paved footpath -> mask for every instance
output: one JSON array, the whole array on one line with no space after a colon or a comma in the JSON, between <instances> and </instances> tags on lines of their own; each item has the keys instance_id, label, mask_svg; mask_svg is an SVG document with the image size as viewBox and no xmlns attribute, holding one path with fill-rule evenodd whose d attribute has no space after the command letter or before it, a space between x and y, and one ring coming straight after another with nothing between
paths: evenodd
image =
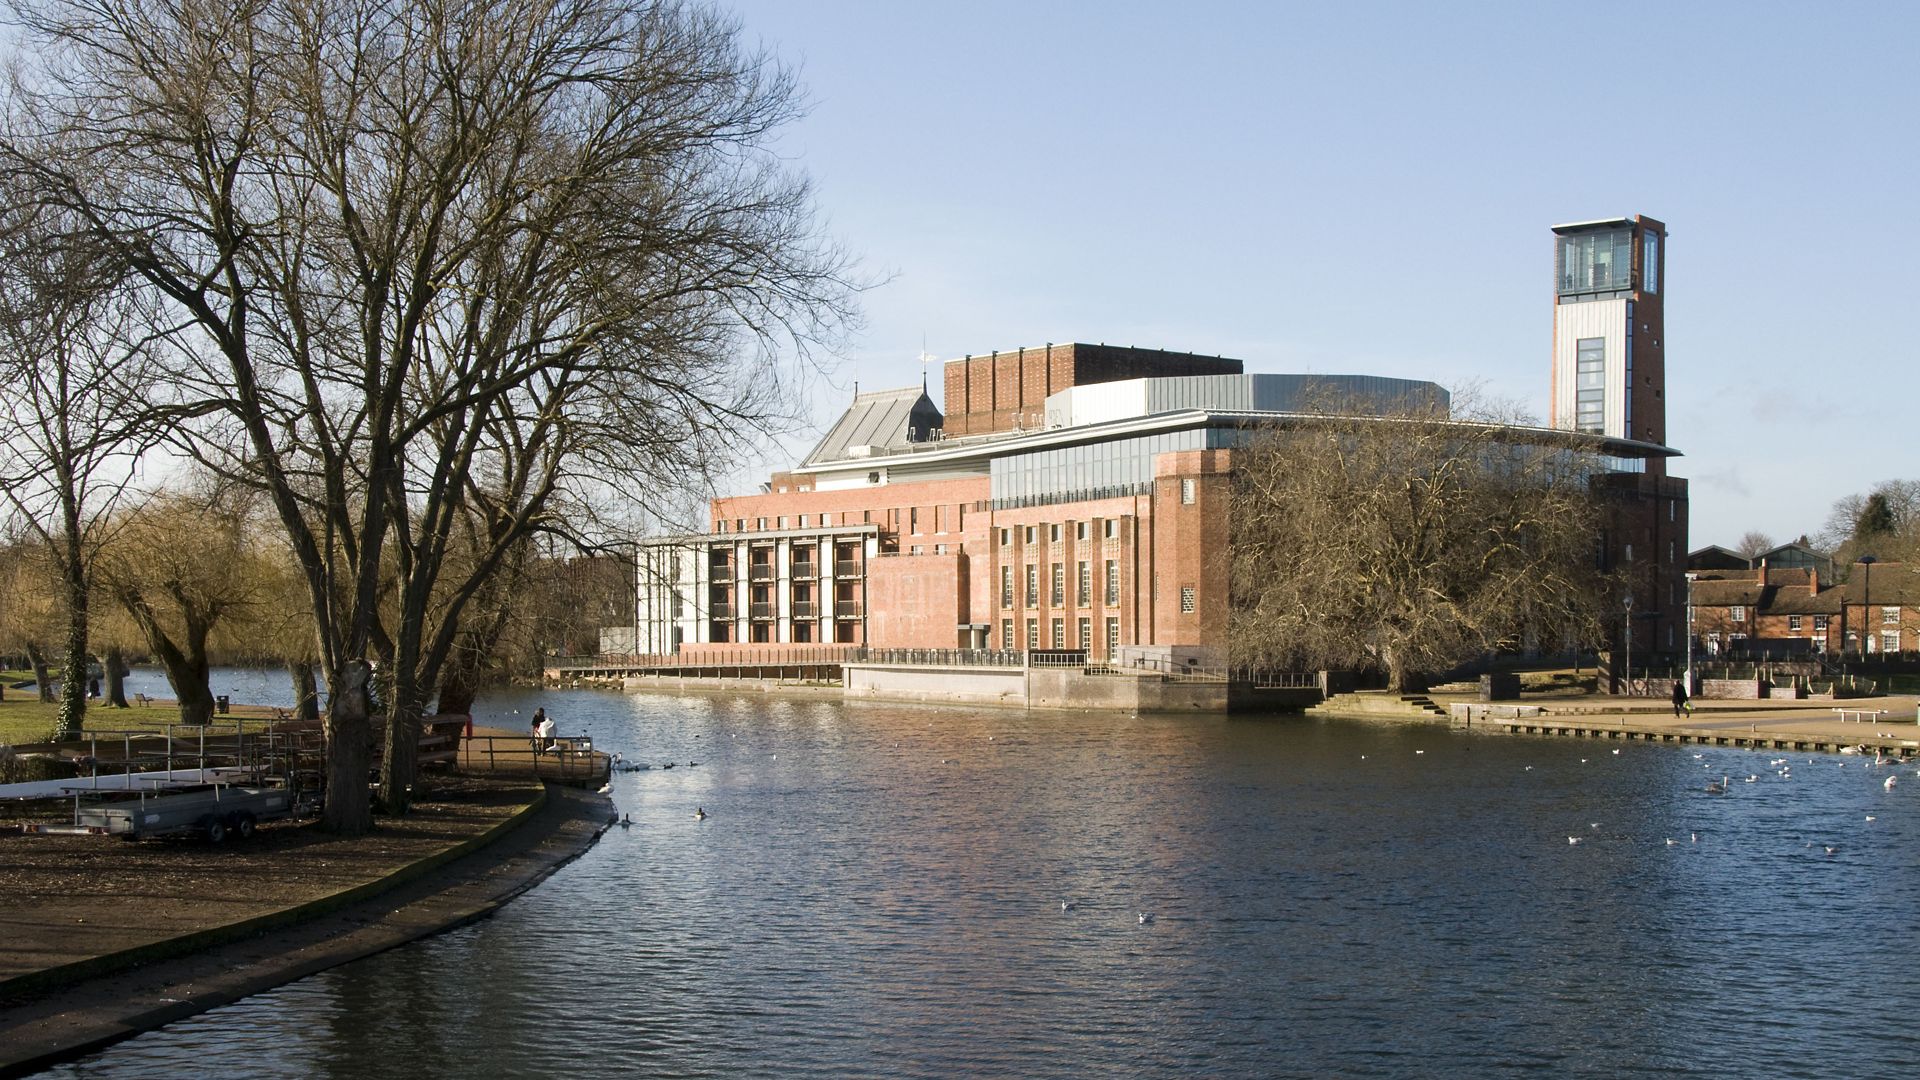
<instances>
[{"instance_id":1,"label":"paved footpath","mask_svg":"<svg viewBox=\"0 0 1920 1080\"><path fill-rule=\"evenodd\" d=\"M1639 732L1653 737L1710 736L1751 741L1760 739L1823 744L1833 747L1861 745L1909 755L1920 751L1920 725L1915 722L1920 701L1912 696L1848 699L1839 703L1764 699L1756 701L1696 701L1692 714L1675 718L1669 702L1643 698L1611 698L1596 695L1578 699L1547 699L1518 705L1541 705L1540 716L1510 717L1512 710L1464 698L1435 698L1437 704L1472 704L1472 728L1546 724L1556 726ZM1846 709L1844 718L1836 709Z\"/></svg>"},{"instance_id":2,"label":"paved footpath","mask_svg":"<svg viewBox=\"0 0 1920 1080\"><path fill-rule=\"evenodd\" d=\"M546 802L517 828L482 848L386 892L310 920L204 951L84 982L0 1012L0 1077L25 1075L159 1026L390 948L485 917L589 848L612 820L611 802L603 795L550 784Z\"/></svg>"}]
</instances>

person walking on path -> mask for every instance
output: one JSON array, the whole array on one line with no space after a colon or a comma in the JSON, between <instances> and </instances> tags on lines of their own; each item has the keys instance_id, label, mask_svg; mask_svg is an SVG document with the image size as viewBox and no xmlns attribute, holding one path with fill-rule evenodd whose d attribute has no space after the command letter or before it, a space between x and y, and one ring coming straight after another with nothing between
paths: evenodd
<instances>
[{"instance_id":1,"label":"person walking on path","mask_svg":"<svg viewBox=\"0 0 1920 1080\"><path fill-rule=\"evenodd\" d=\"M530 743L535 754L542 753L543 725L548 722L543 708L538 708L532 716L530 734Z\"/></svg>"},{"instance_id":2,"label":"person walking on path","mask_svg":"<svg viewBox=\"0 0 1920 1080\"><path fill-rule=\"evenodd\" d=\"M1685 684L1681 679L1673 682L1672 697L1674 716L1679 719L1684 713L1690 717L1692 710Z\"/></svg>"}]
</instances>

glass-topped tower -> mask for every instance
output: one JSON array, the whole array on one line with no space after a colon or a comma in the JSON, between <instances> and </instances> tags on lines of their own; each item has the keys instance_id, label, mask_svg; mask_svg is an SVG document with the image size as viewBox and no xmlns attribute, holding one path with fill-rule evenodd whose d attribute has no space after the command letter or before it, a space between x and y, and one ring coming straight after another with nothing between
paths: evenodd
<instances>
[{"instance_id":1,"label":"glass-topped tower","mask_svg":"<svg viewBox=\"0 0 1920 1080\"><path fill-rule=\"evenodd\" d=\"M1664 391L1663 303L1666 226L1642 215L1555 225L1555 304L1551 414L1551 426L1665 445L1666 439ZM1663 469L1661 458L1649 459L1649 469Z\"/></svg>"}]
</instances>

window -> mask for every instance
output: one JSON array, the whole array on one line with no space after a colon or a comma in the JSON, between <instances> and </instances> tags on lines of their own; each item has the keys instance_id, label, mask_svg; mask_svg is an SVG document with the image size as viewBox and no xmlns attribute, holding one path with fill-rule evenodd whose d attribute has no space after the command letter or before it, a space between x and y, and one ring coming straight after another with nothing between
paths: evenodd
<instances>
[{"instance_id":1,"label":"window","mask_svg":"<svg viewBox=\"0 0 1920 1080\"><path fill-rule=\"evenodd\" d=\"M745 531L745 518L735 518L734 529L736 533Z\"/></svg>"},{"instance_id":2,"label":"window","mask_svg":"<svg viewBox=\"0 0 1920 1080\"><path fill-rule=\"evenodd\" d=\"M1038 624L1038 619L1030 618L1025 621L1026 646L1029 650L1040 648Z\"/></svg>"},{"instance_id":3,"label":"window","mask_svg":"<svg viewBox=\"0 0 1920 1080\"><path fill-rule=\"evenodd\" d=\"M1051 569L1050 605L1054 607L1065 606L1065 574L1064 563L1053 563Z\"/></svg>"},{"instance_id":4,"label":"window","mask_svg":"<svg viewBox=\"0 0 1920 1080\"><path fill-rule=\"evenodd\" d=\"M1023 538L1025 543L1030 545L1036 542L1036 528L1033 526L1026 526L1024 530Z\"/></svg>"},{"instance_id":5,"label":"window","mask_svg":"<svg viewBox=\"0 0 1920 1080\"><path fill-rule=\"evenodd\" d=\"M1900 607L1896 606L1886 606L1881 609L1883 625L1898 625L1900 621Z\"/></svg>"},{"instance_id":6,"label":"window","mask_svg":"<svg viewBox=\"0 0 1920 1080\"><path fill-rule=\"evenodd\" d=\"M1730 621L1737 623L1741 623L1745 621L1746 615L1746 608L1742 605L1731 605L1729 609L1729 615Z\"/></svg>"},{"instance_id":7,"label":"window","mask_svg":"<svg viewBox=\"0 0 1920 1080\"><path fill-rule=\"evenodd\" d=\"M1118 521L1115 519L1109 519L1103 522L1103 534L1105 538L1110 539L1117 538L1119 534Z\"/></svg>"},{"instance_id":8,"label":"window","mask_svg":"<svg viewBox=\"0 0 1920 1080\"><path fill-rule=\"evenodd\" d=\"M1120 639L1120 628L1119 619L1115 617L1110 617L1105 620L1105 632L1107 651L1109 657L1113 656L1117 651Z\"/></svg>"},{"instance_id":9,"label":"window","mask_svg":"<svg viewBox=\"0 0 1920 1080\"><path fill-rule=\"evenodd\" d=\"M808 527L809 516L805 514L800 514L797 523L798 528L804 529Z\"/></svg>"},{"instance_id":10,"label":"window","mask_svg":"<svg viewBox=\"0 0 1920 1080\"><path fill-rule=\"evenodd\" d=\"M1062 535L1062 526L1057 523L1049 525L1050 541L1054 543L1060 542Z\"/></svg>"},{"instance_id":11,"label":"window","mask_svg":"<svg viewBox=\"0 0 1920 1080\"><path fill-rule=\"evenodd\" d=\"M1643 253L1641 283L1641 291L1651 294L1659 292L1659 233L1649 230L1643 234Z\"/></svg>"},{"instance_id":12,"label":"window","mask_svg":"<svg viewBox=\"0 0 1920 1080\"><path fill-rule=\"evenodd\" d=\"M755 527L757 531L766 531L768 519L764 516L756 518L756 525Z\"/></svg>"},{"instance_id":13,"label":"window","mask_svg":"<svg viewBox=\"0 0 1920 1080\"><path fill-rule=\"evenodd\" d=\"M1182 585L1180 589L1180 609L1182 613L1193 613L1195 609L1195 587L1190 585Z\"/></svg>"},{"instance_id":14,"label":"window","mask_svg":"<svg viewBox=\"0 0 1920 1080\"><path fill-rule=\"evenodd\" d=\"M1012 650L1018 647L1014 639L1014 624L1012 619L1002 619L1001 624L1001 648L1005 650Z\"/></svg>"},{"instance_id":15,"label":"window","mask_svg":"<svg viewBox=\"0 0 1920 1080\"><path fill-rule=\"evenodd\" d=\"M1078 648L1083 651L1090 651L1092 640L1092 623L1091 618L1079 618L1077 623L1078 635Z\"/></svg>"},{"instance_id":16,"label":"window","mask_svg":"<svg viewBox=\"0 0 1920 1080\"><path fill-rule=\"evenodd\" d=\"M832 525L832 517L831 513L821 513L819 520L820 526L825 527Z\"/></svg>"},{"instance_id":17,"label":"window","mask_svg":"<svg viewBox=\"0 0 1920 1080\"><path fill-rule=\"evenodd\" d=\"M1091 603L1091 563L1086 561L1082 561L1077 564L1077 606L1084 607Z\"/></svg>"},{"instance_id":18,"label":"window","mask_svg":"<svg viewBox=\"0 0 1920 1080\"><path fill-rule=\"evenodd\" d=\"M1088 537L1088 523L1084 521L1075 523L1075 538L1078 540L1086 540Z\"/></svg>"},{"instance_id":19,"label":"window","mask_svg":"<svg viewBox=\"0 0 1920 1080\"><path fill-rule=\"evenodd\" d=\"M1180 483L1180 500L1182 504L1192 505L1195 501L1196 495L1196 481L1192 478L1181 478Z\"/></svg>"},{"instance_id":20,"label":"window","mask_svg":"<svg viewBox=\"0 0 1920 1080\"><path fill-rule=\"evenodd\" d=\"M787 519L784 515L777 518L777 528L784 531L787 527Z\"/></svg>"},{"instance_id":21,"label":"window","mask_svg":"<svg viewBox=\"0 0 1920 1080\"><path fill-rule=\"evenodd\" d=\"M1057 650L1066 648L1065 629L1065 620L1061 618L1053 618L1051 622L1051 647Z\"/></svg>"},{"instance_id":22,"label":"window","mask_svg":"<svg viewBox=\"0 0 1920 1080\"><path fill-rule=\"evenodd\" d=\"M867 482L871 484L878 484L880 481L880 473L877 471L872 471L868 473Z\"/></svg>"},{"instance_id":23,"label":"window","mask_svg":"<svg viewBox=\"0 0 1920 1080\"><path fill-rule=\"evenodd\" d=\"M1800 633L1802 629L1802 617L1798 615L1788 615L1788 630L1792 633Z\"/></svg>"},{"instance_id":24,"label":"window","mask_svg":"<svg viewBox=\"0 0 1920 1080\"><path fill-rule=\"evenodd\" d=\"M1632 228L1618 228L1562 237L1557 253L1558 291L1561 295L1622 290L1630 285Z\"/></svg>"},{"instance_id":25,"label":"window","mask_svg":"<svg viewBox=\"0 0 1920 1080\"><path fill-rule=\"evenodd\" d=\"M872 514L871 510L862 510L862 524L870 524L872 520Z\"/></svg>"},{"instance_id":26,"label":"window","mask_svg":"<svg viewBox=\"0 0 1920 1080\"><path fill-rule=\"evenodd\" d=\"M1829 628L1828 624L1829 616L1823 615L1815 615L1813 618L1813 628L1816 633L1825 633Z\"/></svg>"},{"instance_id":27,"label":"window","mask_svg":"<svg viewBox=\"0 0 1920 1080\"><path fill-rule=\"evenodd\" d=\"M1667 560L1667 564L1672 564L1675 560L1675 542L1670 540L1668 545Z\"/></svg>"},{"instance_id":28,"label":"window","mask_svg":"<svg viewBox=\"0 0 1920 1080\"><path fill-rule=\"evenodd\" d=\"M916 535L921 534L920 517L918 507L913 507L909 509L909 533Z\"/></svg>"},{"instance_id":29,"label":"window","mask_svg":"<svg viewBox=\"0 0 1920 1080\"><path fill-rule=\"evenodd\" d=\"M1881 631L1881 644L1880 651L1884 653L1897 653L1900 649L1900 632L1896 630Z\"/></svg>"},{"instance_id":30,"label":"window","mask_svg":"<svg viewBox=\"0 0 1920 1080\"><path fill-rule=\"evenodd\" d=\"M909 555L919 555L923 554L923 545L912 545L909 550Z\"/></svg>"},{"instance_id":31,"label":"window","mask_svg":"<svg viewBox=\"0 0 1920 1080\"><path fill-rule=\"evenodd\" d=\"M1120 579L1118 562L1114 560L1107 560L1105 564L1106 576L1105 603L1109 605L1117 605L1119 601Z\"/></svg>"},{"instance_id":32,"label":"window","mask_svg":"<svg viewBox=\"0 0 1920 1080\"><path fill-rule=\"evenodd\" d=\"M1001 547L1010 546L1011 542L1011 529L1002 527L999 531L999 541Z\"/></svg>"},{"instance_id":33,"label":"window","mask_svg":"<svg viewBox=\"0 0 1920 1080\"><path fill-rule=\"evenodd\" d=\"M1577 341L1575 421L1576 430L1585 433L1603 433L1605 426L1604 408L1605 394L1605 338L1582 338Z\"/></svg>"},{"instance_id":34,"label":"window","mask_svg":"<svg viewBox=\"0 0 1920 1080\"><path fill-rule=\"evenodd\" d=\"M1030 608L1037 607L1039 591L1038 584L1038 565L1027 565L1026 570L1026 583L1025 606Z\"/></svg>"}]
</instances>

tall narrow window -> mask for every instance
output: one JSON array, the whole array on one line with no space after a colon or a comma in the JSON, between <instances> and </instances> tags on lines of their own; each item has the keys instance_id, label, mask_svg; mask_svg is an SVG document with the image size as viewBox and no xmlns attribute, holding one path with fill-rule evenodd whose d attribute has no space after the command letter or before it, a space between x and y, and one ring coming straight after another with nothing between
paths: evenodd
<instances>
[{"instance_id":1,"label":"tall narrow window","mask_svg":"<svg viewBox=\"0 0 1920 1080\"><path fill-rule=\"evenodd\" d=\"M1641 291L1651 294L1659 292L1659 233L1649 230L1643 234L1643 258Z\"/></svg>"},{"instance_id":2,"label":"tall narrow window","mask_svg":"<svg viewBox=\"0 0 1920 1080\"><path fill-rule=\"evenodd\" d=\"M1083 607L1088 606L1091 602L1091 585L1092 579L1090 562L1082 561L1077 564L1078 587L1077 592L1077 605Z\"/></svg>"},{"instance_id":3,"label":"tall narrow window","mask_svg":"<svg viewBox=\"0 0 1920 1080\"><path fill-rule=\"evenodd\" d=\"M1107 560L1105 564L1106 570L1106 580L1105 601L1106 605L1117 605L1119 601L1120 584L1119 565L1116 560Z\"/></svg>"},{"instance_id":4,"label":"tall narrow window","mask_svg":"<svg viewBox=\"0 0 1920 1080\"><path fill-rule=\"evenodd\" d=\"M1192 478L1182 478L1180 482L1180 500L1182 504L1194 504L1196 496L1196 481Z\"/></svg>"},{"instance_id":5,"label":"tall narrow window","mask_svg":"<svg viewBox=\"0 0 1920 1080\"><path fill-rule=\"evenodd\" d=\"M1004 564L1001 567L1001 608L1009 608L1013 606L1014 585L1013 576L1013 566Z\"/></svg>"},{"instance_id":6,"label":"tall narrow window","mask_svg":"<svg viewBox=\"0 0 1920 1080\"><path fill-rule=\"evenodd\" d=\"M1053 618L1051 622L1051 648L1056 649L1062 649L1066 648L1065 627L1065 620L1061 618Z\"/></svg>"},{"instance_id":7,"label":"tall narrow window","mask_svg":"<svg viewBox=\"0 0 1920 1080\"><path fill-rule=\"evenodd\" d=\"M1581 338L1577 343L1576 388L1576 430L1586 433L1604 434L1605 366L1605 338Z\"/></svg>"},{"instance_id":8,"label":"tall narrow window","mask_svg":"<svg viewBox=\"0 0 1920 1080\"><path fill-rule=\"evenodd\" d=\"M1038 584L1038 566L1029 564L1026 568L1026 585L1025 606L1030 608L1038 606L1039 589Z\"/></svg>"},{"instance_id":9,"label":"tall narrow window","mask_svg":"<svg viewBox=\"0 0 1920 1080\"><path fill-rule=\"evenodd\" d=\"M1054 563L1051 567L1051 578L1050 605L1057 608L1065 605L1065 574L1064 563Z\"/></svg>"}]
</instances>

